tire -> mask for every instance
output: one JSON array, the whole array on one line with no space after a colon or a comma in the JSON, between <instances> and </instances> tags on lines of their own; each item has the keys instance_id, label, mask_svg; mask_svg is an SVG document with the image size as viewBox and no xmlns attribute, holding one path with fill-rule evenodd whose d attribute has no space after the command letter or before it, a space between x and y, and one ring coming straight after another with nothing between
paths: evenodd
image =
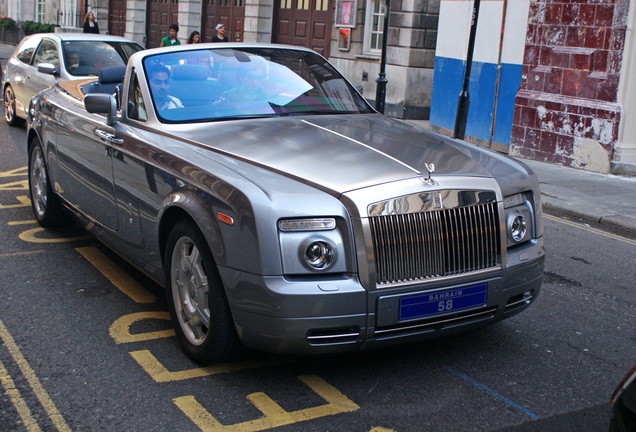
<instances>
[{"instance_id":1,"label":"tire","mask_svg":"<svg viewBox=\"0 0 636 432\"><path fill-rule=\"evenodd\" d=\"M63 215L63 208L58 197L52 189L42 147L38 139L34 138L30 143L29 148L28 170L29 190L32 209L38 223L44 227L54 227L62 225Z\"/></svg>"},{"instance_id":2,"label":"tire","mask_svg":"<svg viewBox=\"0 0 636 432\"><path fill-rule=\"evenodd\" d=\"M11 86L7 85L4 90L3 102L4 106L4 115L5 119L9 126L19 126L23 124L24 120L17 117L16 113L15 94Z\"/></svg>"},{"instance_id":3,"label":"tire","mask_svg":"<svg viewBox=\"0 0 636 432\"><path fill-rule=\"evenodd\" d=\"M235 328L223 285L208 246L200 230L191 221L182 219L175 224L168 238L165 256L166 285L169 309L178 339L186 354L196 362L206 364L229 361L237 358L241 355L243 348Z\"/></svg>"}]
</instances>

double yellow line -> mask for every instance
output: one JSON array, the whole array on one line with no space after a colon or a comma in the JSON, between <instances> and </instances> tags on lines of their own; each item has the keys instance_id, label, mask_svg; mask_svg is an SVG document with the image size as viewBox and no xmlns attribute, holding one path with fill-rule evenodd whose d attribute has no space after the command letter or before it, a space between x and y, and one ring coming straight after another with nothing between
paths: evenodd
<instances>
[{"instance_id":1,"label":"double yellow line","mask_svg":"<svg viewBox=\"0 0 636 432\"><path fill-rule=\"evenodd\" d=\"M59 432L69 432L71 431L64 419L43 387L32 369L20 351L13 338L0 319L0 337L8 350L42 406L46 412L49 418ZM30 409L24 401L2 362L0 360L0 381L20 417L28 432L37 432L42 430L32 416Z\"/></svg>"}]
</instances>

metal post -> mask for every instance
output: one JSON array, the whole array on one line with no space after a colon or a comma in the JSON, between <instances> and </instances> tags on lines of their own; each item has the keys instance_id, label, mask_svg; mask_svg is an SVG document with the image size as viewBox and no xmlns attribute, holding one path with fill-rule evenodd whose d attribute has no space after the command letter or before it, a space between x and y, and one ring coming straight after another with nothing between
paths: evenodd
<instances>
[{"instance_id":1,"label":"metal post","mask_svg":"<svg viewBox=\"0 0 636 432\"><path fill-rule=\"evenodd\" d=\"M455 138L464 139L467 121L469 104L469 93L468 93L474 48L478 17L479 12L480 0L474 0L473 10L471 20L471 26L468 44L468 48L467 57L462 89L459 96L453 137Z\"/></svg>"},{"instance_id":2,"label":"metal post","mask_svg":"<svg viewBox=\"0 0 636 432\"><path fill-rule=\"evenodd\" d=\"M495 87L493 110L491 126L490 138L488 147L492 149L492 143L494 135L495 129L497 111L498 97L500 84L500 80L502 67L502 59L503 45L505 30L505 24L507 13L507 6L508 0L504 0L503 4L502 21L499 50L498 56L497 71Z\"/></svg>"},{"instance_id":3,"label":"metal post","mask_svg":"<svg viewBox=\"0 0 636 432\"><path fill-rule=\"evenodd\" d=\"M384 15L382 42L381 59L379 76L376 80L376 90L375 109L384 115L385 108L386 86L388 82L385 71L386 65L386 55L389 23L390 7L390 0L386 0Z\"/></svg>"}]
</instances>

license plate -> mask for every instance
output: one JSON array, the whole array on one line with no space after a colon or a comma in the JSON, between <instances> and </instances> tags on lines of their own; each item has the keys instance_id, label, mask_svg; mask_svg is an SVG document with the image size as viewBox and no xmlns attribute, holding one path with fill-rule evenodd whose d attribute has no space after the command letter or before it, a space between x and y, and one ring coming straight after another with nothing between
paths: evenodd
<instances>
[{"instance_id":1,"label":"license plate","mask_svg":"<svg viewBox=\"0 0 636 432\"><path fill-rule=\"evenodd\" d=\"M487 283L481 283L465 287L405 297L400 299L400 304L399 319L404 320L418 318L452 312L479 306L486 305Z\"/></svg>"}]
</instances>

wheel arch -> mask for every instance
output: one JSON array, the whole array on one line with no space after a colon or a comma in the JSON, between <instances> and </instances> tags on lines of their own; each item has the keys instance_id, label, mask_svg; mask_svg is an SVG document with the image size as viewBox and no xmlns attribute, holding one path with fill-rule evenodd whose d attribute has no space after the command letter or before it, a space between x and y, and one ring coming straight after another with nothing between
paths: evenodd
<instances>
[{"instance_id":1,"label":"wheel arch","mask_svg":"<svg viewBox=\"0 0 636 432\"><path fill-rule=\"evenodd\" d=\"M225 251L220 231L212 213L212 208L206 203L193 191L185 189L183 190L174 192L167 197L161 210L159 216L158 233L158 244L162 264L165 270L166 265L165 258L168 238L172 229L179 220L186 219L196 227L197 227L202 234L212 255L215 266L224 260Z\"/></svg>"},{"instance_id":2,"label":"wheel arch","mask_svg":"<svg viewBox=\"0 0 636 432\"><path fill-rule=\"evenodd\" d=\"M31 128L29 128L27 134L27 152L30 147L32 141L34 137L38 139L39 140L41 145L43 145L42 141L40 136L35 129Z\"/></svg>"}]
</instances>

